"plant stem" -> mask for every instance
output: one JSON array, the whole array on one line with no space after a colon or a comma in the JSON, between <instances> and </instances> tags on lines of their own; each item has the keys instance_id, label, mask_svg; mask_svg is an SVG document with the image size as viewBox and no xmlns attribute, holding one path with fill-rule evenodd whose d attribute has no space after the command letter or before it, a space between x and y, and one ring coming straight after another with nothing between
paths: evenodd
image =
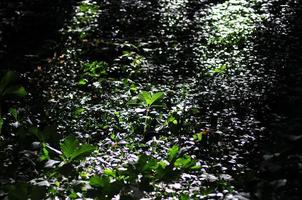
<instances>
[{"instance_id":1,"label":"plant stem","mask_svg":"<svg viewBox=\"0 0 302 200\"><path fill-rule=\"evenodd\" d=\"M146 123L148 123L148 119L149 115L150 107L147 107L146 112L145 118L144 127L143 135L145 136L147 132L147 128L148 124Z\"/></svg>"}]
</instances>

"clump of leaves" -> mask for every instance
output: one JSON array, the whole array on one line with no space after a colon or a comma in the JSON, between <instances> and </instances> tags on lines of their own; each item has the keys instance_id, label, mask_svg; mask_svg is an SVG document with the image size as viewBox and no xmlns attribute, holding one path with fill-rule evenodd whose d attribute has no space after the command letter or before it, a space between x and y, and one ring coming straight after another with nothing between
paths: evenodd
<instances>
[{"instance_id":1,"label":"clump of leaves","mask_svg":"<svg viewBox=\"0 0 302 200\"><path fill-rule=\"evenodd\" d=\"M210 27L211 25L210 33L208 39L208 45L217 45L228 46L239 45L247 41L255 29L258 21L259 23L262 19L261 15L257 13L253 6L254 2L252 3L242 0L238 0L234 1L227 1L221 4L215 5L211 10L211 14L208 16L211 20Z\"/></svg>"},{"instance_id":2,"label":"clump of leaves","mask_svg":"<svg viewBox=\"0 0 302 200\"><path fill-rule=\"evenodd\" d=\"M82 77L79 81L78 84L81 85L85 85L88 83L88 79L98 80L99 78L104 77L108 75L107 71L108 65L109 64L103 61L92 61L94 62L89 62L84 64L83 67L83 72Z\"/></svg>"},{"instance_id":3,"label":"clump of leaves","mask_svg":"<svg viewBox=\"0 0 302 200\"><path fill-rule=\"evenodd\" d=\"M182 171L196 170L200 169L200 166L197 166L195 161L189 156L185 155L181 155L179 147L176 145L169 149L168 154L165 160L159 160L155 159L150 156L144 154L140 155L136 163L134 164L128 164L127 168L122 170L116 169L106 169L101 176L94 176L90 179L89 183L95 190L91 193L101 199L110 199L115 195L120 193L121 197L124 197L130 194L126 194L126 188L135 188L141 191L151 191L153 188L153 184L157 182L169 182L178 178Z\"/></svg>"}]
</instances>

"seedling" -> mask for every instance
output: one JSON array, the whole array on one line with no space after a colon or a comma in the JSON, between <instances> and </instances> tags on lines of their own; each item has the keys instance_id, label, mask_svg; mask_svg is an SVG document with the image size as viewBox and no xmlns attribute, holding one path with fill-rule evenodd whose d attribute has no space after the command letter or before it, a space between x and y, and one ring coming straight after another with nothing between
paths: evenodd
<instances>
[{"instance_id":1,"label":"seedling","mask_svg":"<svg viewBox=\"0 0 302 200\"><path fill-rule=\"evenodd\" d=\"M158 92L154 93L145 91L141 91L141 93L137 96L132 99L128 104L131 105L141 106L144 107L145 111L145 116L144 129L143 134L146 135L151 118L150 119L149 113L151 109L151 108L162 107L165 105L161 102L162 98L163 100L164 94L163 92Z\"/></svg>"}]
</instances>

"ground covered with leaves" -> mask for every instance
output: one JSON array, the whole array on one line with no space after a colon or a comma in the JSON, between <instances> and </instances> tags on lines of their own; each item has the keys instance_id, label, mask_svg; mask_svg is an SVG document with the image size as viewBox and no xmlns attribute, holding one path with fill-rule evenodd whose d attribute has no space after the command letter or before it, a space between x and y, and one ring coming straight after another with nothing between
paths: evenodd
<instances>
[{"instance_id":1,"label":"ground covered with leaves","mask_svg":"<svg viewBox=\"0 0 302 200\"><path fill-rule=\"evenodd\" d=\"M301 90L299 86L301 71L293 69L300 62L296 55L300 51L298 34L302 27L296 21L302 6L295 1L239 0L216 1L168 0L147 1L129 0L114 1L100 0L87 0L74 3L71 16L65 20L52 47L52 55L33 65L33 70L24 70L18 75L12 71L3 71L0 82L0 159L0 197L8 199L179 199L296 199L300 198L301 156L297 150L302 135L298 132L301 112L293 110L299 106ZM291 122L292 127L284 139L278 128L284 131ZM289 86L291 102L281 98ZM293 111L286 113L279 106L291 104ZM25 55L26 59L33 58L38 59L34 56ZM7 18L2 24L12 22ZM279 173L285 170L289 173Z\"/></svg>"}]
</instances>

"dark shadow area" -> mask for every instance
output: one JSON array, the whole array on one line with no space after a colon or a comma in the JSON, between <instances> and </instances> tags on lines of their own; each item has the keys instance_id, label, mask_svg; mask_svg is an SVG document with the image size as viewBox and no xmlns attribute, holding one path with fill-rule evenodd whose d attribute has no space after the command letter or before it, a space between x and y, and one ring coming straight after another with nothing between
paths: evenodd
<instances>
[{"instance_id":1,"label":"dark shadow area","mask_svg":"<svg viewBox=\"0 0 302 200\"><path fill-rule=\"evenodd\" d=\"M15 1L5 0L0 1L0 67L6 69L6 68L15 69L19 71L25 71L30 69L34 65L41 62L53 53L55 49L59 47L59 37L58 30L61 29L65 21L71 16L72 6L77 1L69 0L54 0L50 1L46 0L17 0Z\"/></svg>"},{"instance_id":2,"label":"dark shadow area","mask_svg":"<svg viewBox=\"0 0 302 200\"><path fill-rule=\"evenodd\" d=\"M258 117L264 124L267 128L265 132L267 134L264 138L260 139L259 148L256 147L260 152L254 152L254 157L251 161L251 168L259 174L251 176L246 175L244 179L250 179L246 183L247 190L252 191L253 199L269 200L272 199L281 199L296 200L301 199L302 193L301 187L302 183L302 153L300 147L302 143L302 69L301 65L302 61L302 46L301 42L302 28L302 3L295 1L284 2L272 2L270 9L274 19L266 24L267 29L264 31L259 31L257 49L260 58L262 57L266 67L266 74L271 74L276 76L275 89L267 93L267 103L270 108L261 108ZM283 27L279 24L287 24L287 27Z\"/></svg>"}]
</instances>

